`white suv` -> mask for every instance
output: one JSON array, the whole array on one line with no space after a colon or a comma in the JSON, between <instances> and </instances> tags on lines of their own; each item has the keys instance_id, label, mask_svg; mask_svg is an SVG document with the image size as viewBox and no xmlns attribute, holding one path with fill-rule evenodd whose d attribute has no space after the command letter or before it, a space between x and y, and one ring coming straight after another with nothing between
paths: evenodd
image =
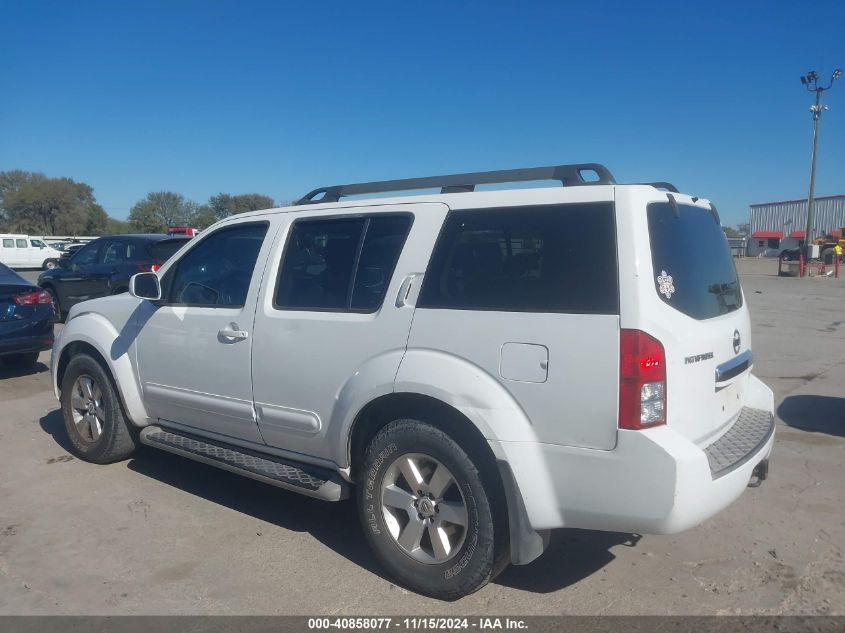
<instances>
[{"instance_id":1,"label":"white suv","mask_svg":"<svg viewBox=\"0 0 845 633\"><path fill-rule=\"evenodd\" d=\"M543 552L553 528L570 527L643 533L671 533L690 528L717 513L766 476L774 429L772 392L752 374L749 315L716 210L707 200L678 193L669 183L618 185L603 165L585 164L328 187L316 190L291 207L241 214L222 220L186 245L157 272L133 276L130 294L97 299L74 305L53 350L53 379L75 455L98 464L128 458L141 443L330 502L355 495L365 533L377 557L399 582L428 595L451 599L479 589L509 563L527 564ZM556 180L564 187L475 191L477 185ZM353 200L347 196L433 188L440 194Z\"/></svg>"}]
</instances>

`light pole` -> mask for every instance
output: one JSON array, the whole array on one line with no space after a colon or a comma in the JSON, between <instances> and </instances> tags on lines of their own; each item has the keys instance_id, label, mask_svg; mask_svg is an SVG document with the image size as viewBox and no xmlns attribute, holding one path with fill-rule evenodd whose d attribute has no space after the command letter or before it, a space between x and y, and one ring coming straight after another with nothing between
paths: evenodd
<instances>
[{"instance_id":1,"label":"light pole","mask_svg":"<svg viewBox=\"0 0 845 633\"><path fill-rule=\"evenodd\" d=\"M820 117L823 110L828 108L821 103L822 92L830 89L833 84L842 74L842 69L835 69L826 87L819 85L817 71L811 71L799 79L808 91L815 92L816 96L815 104L811 108L814 123L813 132L813 144L811 166L810 184L809 188L807 221L805 235L805 257L809 259L809 248L813 238L814 202L814 192Z\"/></svg>"}]
</instances>

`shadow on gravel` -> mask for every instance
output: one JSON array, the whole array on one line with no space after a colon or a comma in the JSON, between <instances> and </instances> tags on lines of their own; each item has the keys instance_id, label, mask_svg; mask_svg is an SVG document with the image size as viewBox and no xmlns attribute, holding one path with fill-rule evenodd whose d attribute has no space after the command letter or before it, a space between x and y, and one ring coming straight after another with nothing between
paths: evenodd
<instances>
[{"instance_id":1,"label":"shadow on gravel","mask_svg":"<svg viewBox=\"0 0 845 633\"><path fill-rule=\"evenodd\" d=\"M354 503L350 501L329 503L284 490L235 474L158 450L142 447L138 454L128 464L129 469L188 493L271 524L262 533L262 538L274 539L274 526L296 532L306 532L337 553L370 572L389 580L372 555L362 532Z\"/></svg>"},{"instance_id":2,"label":"shadow on gravel","mask_svg":"<svg viewBox=\"0 0 845 633\"><path fill-rule=\"evenodd\" d=\"M137 455L128 462L128 469L188 493L271 524L261 534L262 538L274 539L274 526L286 530L308 533L327 547L364 569L394 584L377 562L364 538L354 502L328 503L290 492L197 462L142 446ZM634 547L640 539L639 535L569 529L553 531L548 549L540 558L526 566L510 566L493 583L534 593L550 593L576 583L601 569L615 558L610 549L620 545ZM68 453L70 446L60 409L56 409L41 418L40 425Z\"/></svg>"},{"instance_id":3,"label":"shadow on gravel","mask_svg":"<svg viewBox=\"0 0 845 633\"><path fill-rule=\"evenodd\" d=\"M40 374L49 371L49 367L43 363L37 362L33 367L22 370L13 368L0 361L0 380L11 378Z\"/></svg>"},{"instance_id":4,"label":"shadow on gravel","mask_svg":"<svg viewBox=\"0 0 845 633\"><path fill-rule=\"evenodd\" d=\"M616 558L610 548L617 546L635 547L642 537L637 534L606 532L574 529L560 529L552 532L549 547L539 558L527 565L508 567L493 583L513 588L538 593L551 593L575 584L597 572Z\"/></svg>"},{"instance_id":5,"label":"shadow on gravel","mask_svg":"<svg viewBox=\"0 0 845 633\"><path fill-rule=\"evenodd\" d=\"M71 444L66 431L62 414L61 409L55 409L42 417L39 421L41 427L47 434L51 435L55 442L63 449L68 452L71 452Z\"/></svg>"},{"instance_id":6,"label":"shadow on gravel","mask_svg":"<svg viewBox=\"0 0 845 633\"><path fill-rule=\"evenodd\" d=\"M799 395L786 397L777 409L777 414L784 423L790 427L807 431L819 432L841 437L845 437L845 397L838 397L814 395Z\"/></svg>"}]
</instances>

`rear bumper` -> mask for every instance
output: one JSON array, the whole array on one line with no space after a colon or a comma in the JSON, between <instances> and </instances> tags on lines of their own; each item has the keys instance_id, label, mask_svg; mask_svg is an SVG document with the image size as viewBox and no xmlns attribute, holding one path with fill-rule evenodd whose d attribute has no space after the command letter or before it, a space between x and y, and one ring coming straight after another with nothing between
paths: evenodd
<instances>
[{"instance_id":1,"label":"rear bumper","mask_svg":"<svg viewBox=\"0 0 845 633\"><path fill-rule=\"evenodd\" d=\"M0 323L0 355L43 351L51 348L54 342L52 314L46 318L42 319L5 321Z\"/></svg>"},{"instance_id":2,"label":"rear bumper","mask_svg":"<svg viewBox=\"0 0 845 633\"><path fill-rule=\"evenodd\" d=\"M52 348L53 342L53 338L50 334L49 336L27 337L12 339L0 340L0 356L10 354L34 352L41 352Z\"/></svg>"},{"instance_id":3,"label":"rear bumper","mask_svg":"<svg viewBox=\"0 0 845 633\"><path fill-rule=\"evenodd\" d=\"M641 431L619 430L616 449L605 451L526 442L490 442L496 457L510 464L532 528L537 531L565 527L654 534L674 533L693 527L723 510L740 496L747 486L757 465L770 456L774 440L773 393L753 375L750 379L746 409L730 430L708 447L699 447L667 426Z\"/></svg>"}]
</instances>

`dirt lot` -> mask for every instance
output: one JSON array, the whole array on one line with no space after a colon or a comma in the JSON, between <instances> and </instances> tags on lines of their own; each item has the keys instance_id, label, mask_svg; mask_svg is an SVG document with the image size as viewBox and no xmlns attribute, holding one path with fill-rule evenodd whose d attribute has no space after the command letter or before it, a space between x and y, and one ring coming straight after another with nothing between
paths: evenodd
<instances>
[{"instance_id":1,"label":"dirt lot","mask_svg":"<svg viewBox=\"0 0 845 633\"><path fill-rule=\"evenodd\" d=\"M736 614L845 613L845 567L841 548L845 537L845 280L777 278L774 260L744 260L739 263L746 296L752 310L756 373L775 390L779 421L769 480L717 517L684 534L668 537L559 530L546 554L529 566L511 568L484 590L454 603L437 602L405 591L386 579L367 551L351 502L328 505L159 452L145 450L129 462L97 467L71 458L45 364L29 375L0 374L0 611L4 614L450 614Z\"/></svg>"}]
</instances>

